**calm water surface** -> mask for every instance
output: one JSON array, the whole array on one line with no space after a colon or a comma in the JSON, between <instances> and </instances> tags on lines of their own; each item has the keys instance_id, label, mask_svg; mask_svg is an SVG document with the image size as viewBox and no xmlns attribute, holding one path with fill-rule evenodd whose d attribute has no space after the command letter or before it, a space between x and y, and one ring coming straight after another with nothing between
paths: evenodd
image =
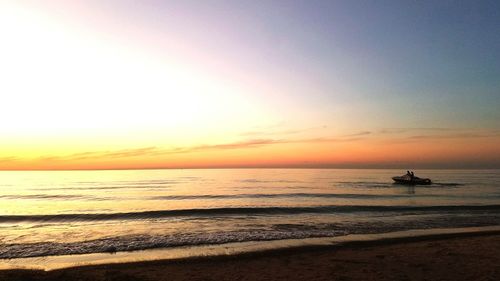
<instances>
[{"instance_id":1,"label":"calm water surface","mask_svg":"<svg viewBox=\"0 0 500 281\"><path fill-rule=\"evenodd\" d=\"M187 170L79 171L35 172L0 172L0 258L8 258L148 249L153 248L248 241L337 236L358 233L379 233L415 229L500 225L500 170L418 170L416 175L430 178L435 182L430 186L411 187L393 184L391 177L405 172L400 170L274 169Z\"/></svg>"}]
</instances>

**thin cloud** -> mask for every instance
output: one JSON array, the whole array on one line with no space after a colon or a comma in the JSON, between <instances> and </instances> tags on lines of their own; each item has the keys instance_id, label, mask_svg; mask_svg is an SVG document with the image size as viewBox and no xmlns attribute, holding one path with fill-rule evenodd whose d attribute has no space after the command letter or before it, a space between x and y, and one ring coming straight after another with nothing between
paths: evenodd
<instances>
[{"instance_id":1,"label":"thin cloud","mask_svg":"<svg viewBox=\"0 0 500 281\"><path fill-rule=\"evenodd\" d=\"M251 139L235 142L212 144L207 144L195 146L182 147L162 148L154 146L130 149L98 151L90 151L72 154L65 156L55 156L48 155L37 158L40 161L78 161L92 159L114 159L175 154L189 153L214 150L222 150L247 149L277 144L306 143L314 144L315 143L330 143L353 142L367 139L367 136L374 134L370 131L362 131L356 133L335 137L299 138L267 138ZM436 134L423 134L408 136L404 138L400 138L399 141L415 141L429 139L468 138L481 138L496 137L500 136L500 130L493 130L484 132L468 132ZM404 130L413 131L418 130L437 131L444 128L406 128ZM19 160L19 157L9 156L0 158L0 162L7 162ZM448 132L457 131L449 129ZM402 128L397 130L403 130Z\"/></svg>"},{"instance_id":2,"label":"thin cloud","mask_svg":"<svg viewBox=\"0 0 500 281\"><path fill-rule=\"evenodd\" d=\"M414 134L397 137L395 137L389 141L399 143L406 143L427 140L453 139L468 139L491 138L500 137L500 130L490 130L472 129L460 131L458 130L452 130L434 133L430 132L419 134Z\"/></svg>"},{"instance_id":3,"label":"thin cloud","mask_svg":"<svg viewBox=\"0 0 500 281\"><path fill-rule=\"evenodd\" d=\"M1 157L0 159L0 163L9 162L13 162L19 160L19 158L14 156L8 156L6 157Z\"/></svg>"},{"instance_id":4,"label":"thin cloud","mask_svg":"<svg viewBox=\"0 0 500 281\"><path fill-rule=\"evenodd\" d=\"M496 129L488 130L490 129L460 128L384 128L377 133L382 134L406 134L403 139L435 139L458 138L482 138L495 137L500 136L500 130Z\"/></svg>"},{"instance_id":5,"label":"thin cloud","mask_svg":"<svg viewBox=\"0 0 500 281\"><path fill-rule=\"evenodd\" d=\"M43 156L37 159L44 161L67 161L82 160L100 158L124 158L135 157L140 156L153 155L163 152L156 147L143 147L145 148L127 149L112 151L92 151L77 153L65 156Z\"/></svg>"},{"instance_id":6,"label":"thin cloud","mask_svg":"<svg viewBox=\"0 0 500 281\"><path fill-rule=\"evenodd\" d=\"M421 127L419 128L384 128L379 131L379 133L384 134L395 134L412 132L421 131L433 132L446 131L457 131L466 130L464 129L455 128L441 127Z\"/></svg>"},{"instance_id":7,"label":"thin cloud","mask_svg":"<svg viewBox=\"0 0 500 281\"><path fill-rule=\"evenodd\" d=\"M360 132L347 135L342 136L344 137L351 137L364 136L372 134L372 132L368 131L362 131Z\"/></svg>"},{"instance_id":8,"label":"thin cloud","mask_svg":"<svg viewBox=\"0 0 500 281\"><path fill-rule=\"evenodd\" d=\"M190 151L197 150L218 149L235 149L252 147L266 145L279 143L283 143L283 140L267 139L253 139L255 140L250 140L239 142L230 143L222 144L209 145L205 145L194 147Z\"/></svg>"},{"instance_id":9,"label":"thin cloud","mask_svg":"<svg viewBox=\"0 0 500 281\"><path fill-rule=\"evenodd\" d=\"M273 135L288 135L301 133L308 130L287 130L283 131L272 132L266 131L251 131L245 132L238 134L241 136L259 136L268 135L266 136Z\"/></svg>"},{"instance_id":10,"label":"thin cloud","mask_svg":"<svg viewBox=\"0 0 500 281\"><path fill-rule=\"evenodd\" d=\"M268 136L285 135L289 135L298 134L314 130L327 128L325 127L327 126L323 126L319 127L312 127L301 129L280 130L280 131L261 130L257 130L240 133L239 135L248 137L249 136Z\"/></svg>"},{"instance_id":11,"label":"thin cloud","mask_svg":"<svg viewBox=\"0 0 500 281\"><path fill-rule=\"evenodd\" d=\"M93 159L114 159L135 157L148 156L153 156L173 154L179 154L196 152L214 150L223 150L246 149L265 146L269 145L293 143L324 143L328 142L332 143L339 142L349 142L362 140L362 137L351 137L323 138L288 139L275 139L271 138L263 139L252 139L243 141L217 144L202 145L187 147L177 147L166 149L162 149L154 146L141 148L110 151L93 151L77 153L65 156L43 156L37 159L43 161L75 161ZM358 136L367 135L365 134L352 134Z\"/></svg>"},{"instance_id":12,"label":"thin cloud","mask_svg":"<svg viewBox=\"0 0 500 281\"><path fill-rule=\"evenodd\" d=\"M128 149L116 151L109 152L105 154L105 157L116 158L120 158L133 157L147 155L154 155L159 153L160 151L158 148L153 146L154 147L147 147L135 149Z\"/></svg>"},{"instance_id":13,"label":"thin cloud","mask_svg":"<svg viewBox=\"0 0 500 281\"><path fill-rule=\"evenodd\" d=\"M351 137L347 138L343 137L332 138L326 137L320 137L318 138L313 138L291 139L258 139L231 143L210 145L206 145L189 148L185 150L187 152L203 150L218 149L234 149L249 148L259 146L279 144L294 143L307 143L344 142L357 141L365 138L359 137ZM356 135L360 136L359 134Z\"/></svg>"},{"instance_id":14,"label":"thin cloud","mask_svg":"<svg viewBox=\"0 0 500 281\"><path fill-rule=\"evenodd\" d=\"M408 137L410 139L441 139L462 138L485 138L496 137L500 136L499 132L488 132L486 133L469 133L449 134L428 135L416 135Z\"/></svg>"}]
</instances>

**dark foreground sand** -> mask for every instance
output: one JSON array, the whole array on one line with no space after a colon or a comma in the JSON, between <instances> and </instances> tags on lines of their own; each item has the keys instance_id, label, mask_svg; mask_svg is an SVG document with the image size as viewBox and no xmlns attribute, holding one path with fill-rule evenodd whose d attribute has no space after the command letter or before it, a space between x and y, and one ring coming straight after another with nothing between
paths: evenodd
<instances>
[{"instance_id":1,"label":"dark foreground sand","mask_svg":"<svg viewBox=\"0 0 500 281\"><path fill-rule=\"evenodd\" d=\"M500 280L500 233L432 237L392 241L350 244L340 247L324 247L291 249L232 256L190 259L173 261L160 261L80 267L47 272L23 270L12 270L0 271L0 280L128 280L336 280Z\"/></svg>"}]
</instances>

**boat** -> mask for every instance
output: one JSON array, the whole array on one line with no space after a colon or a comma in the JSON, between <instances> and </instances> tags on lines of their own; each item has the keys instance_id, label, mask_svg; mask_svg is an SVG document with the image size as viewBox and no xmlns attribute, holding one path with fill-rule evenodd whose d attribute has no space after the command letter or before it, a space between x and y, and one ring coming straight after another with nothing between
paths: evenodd
<instances>
[{"instance_id":1,"label":"boat","mask_svg":"<svg viewBox=\"0 0 500 281\"><path fill-rule=\"evenodd\" d=\"M399 184L416 185L428 185L432 184L432 181L428 178L411 177L410 175L406 174L407 175L391 177L395 183Z\"/></svg>"}]
</instances>

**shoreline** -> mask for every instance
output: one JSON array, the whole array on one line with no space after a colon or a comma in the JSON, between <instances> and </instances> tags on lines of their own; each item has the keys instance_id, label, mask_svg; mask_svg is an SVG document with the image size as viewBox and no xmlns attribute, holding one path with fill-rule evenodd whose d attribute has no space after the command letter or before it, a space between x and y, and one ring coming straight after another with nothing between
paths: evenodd
<instances>
[{"instance_id":1,"label":"shoreline","mask_svg":"<svg viewBox=\"0 0 500 281\"><path fill-rule=\"evenodd\" d=\"M298 251L313 251L317 249L336 249L366 247L437 240L443 240L456 238L500 235L500 226L488 226L484 227L449 228L441 229L422 229L372 234L354 234L342 236L298 239L291 239L264 241L254 241L209 245L188 246L171 248L159 248L136 251L109 253L96 253L76 255L47 256L9 259L0 259L0 270L38 270L49 271L70 268L96 266L111 266L123 264L166 262L186 262L207 259L224 259L265 256Z\"/></svg>"},{"instance_id":2,"label":"shoreline","mask_svg":"<svg viewBox=\"0 0 500 281\"><path fill-rule=\"evenodd\" d=\"M500 232L497 228L485 231L453 232L438 234L419 235L373 240L368 239L328 245L310 245L237 254L143 261L79 266L48 271L29 269L20 269L0 270L0 281L31 280L35 281L58 280L235 280L498 280L500 276L500 267L497 262L500 258Z\"/></svg>"}]
</instances>

